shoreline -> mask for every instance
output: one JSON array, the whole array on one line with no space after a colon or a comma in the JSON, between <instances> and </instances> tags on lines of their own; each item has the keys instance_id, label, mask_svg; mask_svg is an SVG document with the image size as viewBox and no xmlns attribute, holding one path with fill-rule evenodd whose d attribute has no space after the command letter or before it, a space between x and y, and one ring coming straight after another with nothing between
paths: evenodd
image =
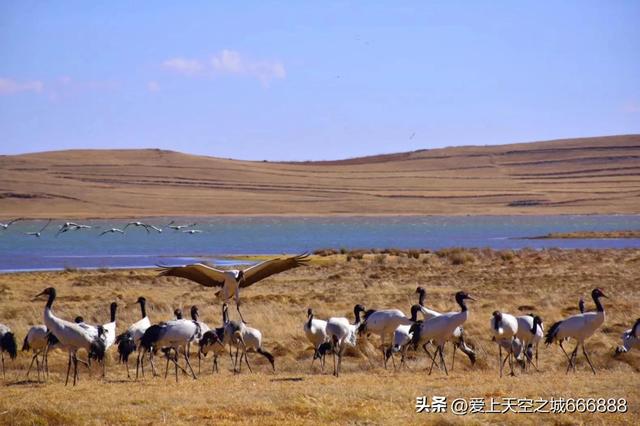
<instances>
[{"instance_id":1,"label":"shoreline","mask_svg":"<svg viewBox=\"0 0 640 426\"><path fill-rule=\"evenodd\" d=\"M21 221L40 220L105 220L119 220L171 218L244 218L289 218L293 219L316 218L356 218L360 217L375 218L383 218L400 217L404 218L415 217L436 217L440 218L449 217L542 217L551 217L555 216L562 217L590 217L594 216L613 217L625 216L630 217L640 217L640 212L634 213L578 213L574 214L568 213L521 213L515 212L511 214L493 214L489 213L477 214L466 214L462 213L440 214L400 213L335 213L331 214L321 213L286 213L244 214L240 213L218 214L199 214L195 215L189 214L115 215L68 215L57 217L49 215L25 215L1 216L1 220L9 220L17 218ZM539 237L522 237L530 239L546 237L542 236Z\"/></svg>"},{"instance_id":2,"label":"shoreline","mask_svg":"<svg viewBox=\"0 0 640 426\"><path fill-rule=\"evenodd\" d=\"M579 231L563 233L561 232L550 233L542 236L526 237L522 237L518 239L535 240L564 239L640 239L640 230L624 230L622 231Z\"/></svg>"}]
</instances>

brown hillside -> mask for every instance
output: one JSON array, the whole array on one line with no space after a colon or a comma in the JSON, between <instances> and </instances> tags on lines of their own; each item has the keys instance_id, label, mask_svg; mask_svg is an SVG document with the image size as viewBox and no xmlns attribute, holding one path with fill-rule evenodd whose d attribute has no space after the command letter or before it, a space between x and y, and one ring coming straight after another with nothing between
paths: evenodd
<instances>
[{"instance_id":1,"label":"brown hillside","mask_svg":"<svg viewBox=\"0 0 640 426\"><path fill-rule=\"evenodd\" d=\"M173 215L258 214L266 215L405 214L579 214L640 213L640 134L481 147L456 147L358 158L336 161L293 163L254 162L190 155L162 150L73 150L0 157L0 210L2 217L119 217Z\"/></svg>"}]
</instances>

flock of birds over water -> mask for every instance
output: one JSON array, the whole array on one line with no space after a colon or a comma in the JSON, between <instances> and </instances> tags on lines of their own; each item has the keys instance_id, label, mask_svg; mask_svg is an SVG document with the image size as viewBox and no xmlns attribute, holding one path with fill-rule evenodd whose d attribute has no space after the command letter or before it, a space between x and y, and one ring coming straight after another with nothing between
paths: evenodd
<instances>
[{"instance_id":1,"label":"flock of birds over water","mask_svg":"<svg viewBox=\"0 0 640 426\"><path fill-rule=\"evenodd\" d=\"M138 228L144 229L148 234L153 232L158 233L162 233L164 229L170 229L175 232L180 232L191 235L203 233L204 231L200 229L196 229L197 223L183 224L178 224L173 220L165 225L155 225L138 221L132 221L125 224L120 228L114 227L106 229L98 228L98 237L108 234L120 234L124 235L129 227L133 229ZM90 225L83 224L67 221L57 226L54 236L57 237L68 232L77 231L86 231L95 228ZM36 230L24 232L25 236L40 238L54 219L48 219L44 226ZM22 218L17 218L4 223L0 223L0 231L6 231L12 225L17 222L26 220Z\"/></svg>"},{"instance_id":2,"label":"flock of birds over water","mask_svg":"<svg viewBox=\"0 0 640 426\"><path fill-rule=\"evenodd\" d=\"M117 335L117 302L110 303L110 321L104 324L87 324L80 315L71 321L54 315L53 307L57 294L54 287L47 288L34 297L47 296L43 314L44 324L31 326L24 338L22 351L33 351L31 363L27 371L27 379L35 361L39 381L48 376L48 352L58 349L68 352L65 386L73 367L72 379L74 386L79 378L78 362L90 367L92 361L102 364L102 375L106 375L105 353L113 346L117 347L118 359L126 368L127 375L130 379L129 356L136 354L135 380L145 375L145 359L150 363L153 376L159 375L153 357L162 356L166 359L164 377L172 364L178 382L179 372L197 378L190 361L192 345L197 350L199 373L201 359L211 353L213 357L212 371L218 371L218 358L228 350L234 373L241 373L243 361L251 372L248 353L256 353L266 358L275 372L275 357L262 346L262 331L248 325L241 313L240 290L259 282L272 275L305 265L309 260L309 254L274 258L240 270L221 270L201 263L172 267L160 267L159 276L179 277L206 287L219 288L217 294L223 301L221 327L210 327L200 320L197 305L190 309L190 318L184 318L181 309L174 310L175 318L153 324L147 313L145 297L140 296L135 303L140 305L141 318ZM333 374L339 377L346 348L360 350L358 343L375 335L379 336L383 366L387 369L388 359L392 360L395 369L405 367L408 350L423 351L430 360L429 375L435 366L448 375L444 354L445 345L449 343L454 347L450 370L454 369L456 352L459 348L473 365L476 361L476 350L466 343L464 325L471 309L466 304L474 298L462 290L453 295L458 310L442 313L428 308L426 302L427 292L423 287L417 287L418 303L411 306L409 318L399 309L368 310L360 303L353 308L354 322L345 317L316 318L310 307L301 328L314 351L311 367L317 359L323 372L327 354L333 357ZM558 344L567 359L566 373L575 372L580 348L592 372L596 373L584 343L605 323L605 309L601 299L607 297L599 287L590 292L596 310L585 311L584 300L579 301L580 313L555 322L546 333L543 319L536 314L517 316L495 310L489 319L488 336L497 344L499 372L501 378L507 361L512 376L519 367L524 371L538 368L538 346L543 340L547 345ZM16 336L7 325L0 324L0 349L3 377L5 373L5 352L14 360L17 354ZM640 317L630 329L623 332L621 345L616 348L615 357L640 345ZM228 304L233 297L240 320L230 320ZM577 342L572 352L568 354L563 345L569 338ZM86 361L79 358L79 351L87 354ZM394 360L397 353L401 357L399 367Z\"/></svg>"}]
</instances>

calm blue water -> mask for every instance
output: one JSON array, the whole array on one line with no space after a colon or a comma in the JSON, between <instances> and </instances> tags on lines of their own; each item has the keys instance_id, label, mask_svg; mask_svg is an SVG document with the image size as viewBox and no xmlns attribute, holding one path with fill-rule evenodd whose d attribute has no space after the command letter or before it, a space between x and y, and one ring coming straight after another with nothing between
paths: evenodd
<instances>
[{"instance_id":1,"label":"calm blue water","mask_svg":"<svg viewBox=\"0 0 640 426\"><path fill-rule=\"evenodd\" d=\"M248 254L296 253L323 248L418 248L439 249L445 247L488 247L503 249L558 247L563 248L609 248L640 247L640 239L580 240L529 240L519 238L544 235L552 232L625 230L640 229L640 216L469 216L455 217L433 216L416 216L412 217L349 217L333 218L301 217L292 218L272 217L253 217L239 218L217 217L177 220L179 224L197 222L194 228L204 232L191 235L165 228L170 218L140 219L165 229L161 234L153 232L148 234L141 228L128 227L126 235L110 234L99 237L99 232L114 227L123 228L127 220L94 220L77 222L94 226L91 230L71 231L55 237L55 232L62 221L53 221L39 239L23 233L40 229L46 221L32 221L18 222L0 233L0 271L55 269L67 267L89 268L110 267L147 267L160 263L169 265L182 264L204 259L219 264L223 262L215 257L222 255Z\"/></svg>"}]
</instances>

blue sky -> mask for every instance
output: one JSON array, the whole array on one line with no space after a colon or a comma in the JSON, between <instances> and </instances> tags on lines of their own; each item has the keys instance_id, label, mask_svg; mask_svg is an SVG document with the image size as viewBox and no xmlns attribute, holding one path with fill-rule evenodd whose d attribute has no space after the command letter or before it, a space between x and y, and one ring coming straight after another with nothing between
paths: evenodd
<instances>
[{"instance_id":1,"label":"blue sky","mask_svg":"<svg viewBox=\"0 0 640 426\"><path fill-rule=\"evenodd\" d=\"M76 148L133 148L154 147L230 158L281 160L330 159L456 145L481 145L640 132L640 1L334 2L142 2L46 2L21 0L0 2L0 154Z\"/></svg>"}]
</instances>

